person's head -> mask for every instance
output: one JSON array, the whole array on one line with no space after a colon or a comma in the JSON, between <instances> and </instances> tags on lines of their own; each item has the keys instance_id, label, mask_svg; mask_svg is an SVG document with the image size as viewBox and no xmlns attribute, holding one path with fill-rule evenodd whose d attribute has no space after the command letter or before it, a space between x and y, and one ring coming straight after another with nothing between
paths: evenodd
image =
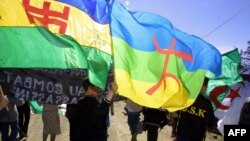
<instances>
[{"instance_id":1,"label":"person's head","mask_svg":"<svg viewBox=\"0 0 250 141\"><path fill-rule=\"evenodd\" d=\"M83 87L85 91L85 95L97 96L97 94L98 94L100 89L96 86L92 84L89 80L90 79L87 79L83 81Z\"/></svg>"},{"instance_id":2,"label":"person's head","mask_svg":"<svg viewBox=\"0 0 250 141\"><path fill-rule=\"evenodd\" d=\"M205 77L203 83L201 90L200 94L201 93L202 94L206 92L207 87L209 79L210 78Z\"/></svg>"}]
</instances>

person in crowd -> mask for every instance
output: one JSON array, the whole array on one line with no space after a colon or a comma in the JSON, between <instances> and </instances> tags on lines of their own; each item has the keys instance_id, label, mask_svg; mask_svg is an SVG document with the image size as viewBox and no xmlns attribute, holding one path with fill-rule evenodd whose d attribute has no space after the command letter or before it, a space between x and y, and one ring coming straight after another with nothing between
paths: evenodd
<instances>
[{"instance_id":1,"label":"person in crowd","mask_svg":"<svg viewBox=\"0 0 250 141\"><path fill-rule=\"evenodd\" d=\"M26 102L21 106L17 106L17 108L19 116L18 115L19 123L20 130L19 133L19 141L20 141L28 137L28 129L30 118L30 106L28 101L24 101Z\"/></svg>"},{"instance_id":2,"label":"person in crowd","mask_svg":"<svg viewBox=\"0 0 250 141\"><path fill-rule=\"evenodd\" d=\"M108 128L110 127L111 121L109 114L108 113L105 121L105 124L107 128L106 132L107 131L106 137L107 135L107 139L109 137Z\"/></svg>"},{"instance_id":3,"label":"person in crowd","mask_svg":"<svg viewBox=\"0 0 250 141\"><path fill-rule=\"evenodd\" d=\"M58 105L54 104L43 104L42 118L43 124L43 141L46 141L49 135L50 135L50 141L55 141L56 137L57 134L58 136L61 132L60 125L60 120L58 112Z\"/></svg>"},{"instance_id":4,"label":"person in crowd","mask_svg":"<svg viewBox=\"0 0 250 141\"><path fill-rule=\"evenodd\" d=\"M207 128L211 128L212 125L214 120L214 115L212 105L209 99L206 98L203 94L205 93L209 79L205 77L200 93L193 104L189 107L180 111L177 128L177 134L176 141L201 141L205 140Z\"/></svg>"},{"instance_id":5,"label":"person in crowd","mask_svg":"<svg viewBox=\"0 0 250 141\"><path fill-rule=\"evenodd\" d=\"M4 95L1 84L0 85L0 120L4 117L7 112L7 108L6 108L9 102L7 97L8 96Z\"/></svg>"},{"instance_id":6,"label":"person in crowd","mask_svg":"<svg viewBox=\"0 0 250 141\"><path fill-rule=\"evenodd\" d=\"M87 78L83 83L83 87L85 91L85 97L79 100L76 107L76 117L77 123L75 135L76 137L76 141L107 141L107 126L106 124L107 116L109 113L110 102L111 102L113 96L117 89L117 85L114 83L111 84L111 88L108 92L108 93L104 98L101 103L97 100L97 96L99 92L100 89L96 86L91 83Z\"/></svg>"},{"instance_id":7,"label":"person in crowd","mask_svg":"<svg viewBox=\"0 0 250 141\"><path fill-rule=\"evenodd\" d=\"M142 106L136 103L129 99L127 99L125 100L126 104L124 108L126 112L127 118L127 122L129 126L130 132L132 136L131 139L131 141L136 141L137 139L138 129L138 125L140 121L140 114L142 110Z\"/></svg>"},{"instance_id":8,"label":"person in crowd","mask_svg":"<svg viewBox=\"0 0 250 141\"><path fill-rule=\"evenodd\" d=\"M159 129L162 129L167 123L167 116L168 112L166 110L162 109L158 109L143 107L143 108L142 112L144 116L143 125L144 130L147 131L147 141L157 141L158 137L158 133Z\"/></svg>"},{"instance_id":9,"label":"person in crowd","mask_svg":"<svg viewBox=\"0 0 250 141\"><path fill-rule=\"evenodd\" d=\"M111 86L112 88L111 83L111 81L108 81L107 86L106 86L104 91L99 91L96 97L99 103L102 103L103 99L105 99L106 95L108 95L110 88ZM111 123L111 119L109 114L107 114L105 122L105 124L107 128L107 139L109 135L108 132L108 128L109 128ZM110 109L112 108L113 104L113 97L110 103ZM111 114L112 116L112 113Z\"/></svg>"},{"instance_id":10,"label":"person in crowd","mask_svg":"<svg viewBox=\"0 0 250 141\"><path fill-rule=\"evenodd\" d=\"M178 121L179 111L174 112L170 113L169 114L171 122L172 131L171 132L171 138L175 138L177 133L177 125Z\"/></svg>"},{"instance_id":11,"label":"person in crowd","mask_svg":"<svg viewBox=\"0 0 250 141\"><path fill-rule=\"evenodd\" d=\"M242 125L250 125L250 97L248 98L247 98L241 109L239 120L239 123L237 124Z\"/></svg>"},{"instance_id":12,"label":"person in crowd","mask_svg":"<svg viewBox=\"0 0 250 141\"><path fill-rule=\"evenodd\" d=\"M0 125L1 137L2 141L16 141L17 136L20 129L19 130L18 119L18 115L17 106L20 106L24 104L24 100L9 96L8 94L5 98L7 98L8 102L8 104L5 108L4 106L5 112L3 116L2 115L0 121ZM1 89L0 92L2 96L3 94L2 90ZM1 112L3 110L2 108Z\"/></svg>"},{"instance_id":13,"label":"person in crowd","mask_svg":"<svg viewBox=\"0 0 250 141\"><path fill-rule=\"evenodd\" d=\"M76 119L76 105L78 104L67 104L65 116L66 116L69 122L69 133L70 141L76 141L75 137L74 133L75 135L77 122Z\"/></svg>"}]
</instances>

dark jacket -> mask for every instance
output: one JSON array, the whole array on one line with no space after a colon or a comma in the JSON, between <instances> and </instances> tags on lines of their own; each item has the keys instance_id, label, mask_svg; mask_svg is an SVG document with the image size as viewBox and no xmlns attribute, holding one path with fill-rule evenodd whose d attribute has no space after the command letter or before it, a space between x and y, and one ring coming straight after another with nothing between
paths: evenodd
<instances>
[{"instance_id":1,"label":"dark jacket","mask_svg":"<svg viewBox=\"0 0 250 141\"><path fill-rule=\"evenodd\" d=\"M93 141L97 138L104 137L106 137L107 133L107 127L105 123L106 121L107 116L109 112L109 108L110 104L107 100L103 100L100 104L97 99L93 97L85 97L79 101L76 107L76 119L78 124L77 125L77 134L76 132L77 137L77 141Z\"/></svg>"},{"instance_id":2,"label":"dark jacket","mask_svg":"<svg viewBox=\"0 0 250 141\"><path fill-rule=\"evenodd\" d=\"M159 128L163 128L167 123L167 111L163 110L150 108L146 108L144 107L142 111L142 112L144 116L143 124L144 128L144 130L147 130L147 125L153 125L159 127Z\"/></svg>"},{"instance_id":3,"label":"dark jacket","mask_svg":"<svg viewBox=\"0 0 250 141\"><path fill-rule=\"evenodd\" d=\"M178 138L179 137L184 138L190 141L202 141L205 137L206 129L212 126L213 121L214 119L214 115L212 106L211 102L207 99L201 94L199 94L197 98L193 104L189 107L185 109L181 110L177 128L177 140Z\"/></svg>"},{"instance_id":4,"label":"dark jacket","mask_svg":"<svg viewBox=\"0 0 250 141\"><path fill-rule=\"evenodd\" d=\"M67 104L65 116L69 119L75 119L76 117L76 108L77 104Z\"/></svg>"}]
</instances>

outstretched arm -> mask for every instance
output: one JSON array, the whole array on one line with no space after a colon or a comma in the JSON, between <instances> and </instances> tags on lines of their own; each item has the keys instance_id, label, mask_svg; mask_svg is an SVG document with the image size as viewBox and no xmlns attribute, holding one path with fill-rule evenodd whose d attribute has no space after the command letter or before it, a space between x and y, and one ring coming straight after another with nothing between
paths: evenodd
<instances>
[{"instance_id":1,"label":"outstretched arm","mask_svg":"<svg viewBox=\"0 0 250 141\"><path fill-rule=\"evenodd\" d=\"M110 102L112 100L113 96L116 92L118 88L117 84L113 82L112 84L111 82L111 88L108 93L106 97L106 100Z\"/></svg>"}]
</instances>

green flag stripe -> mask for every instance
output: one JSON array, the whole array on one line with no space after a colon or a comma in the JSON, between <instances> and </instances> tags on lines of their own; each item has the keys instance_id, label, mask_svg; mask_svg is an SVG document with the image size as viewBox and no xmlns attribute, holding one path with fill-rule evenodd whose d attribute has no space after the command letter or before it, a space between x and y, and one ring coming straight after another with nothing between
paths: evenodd
<instances>
[{"instance_id":1,"label":"green flag stripe","mask_svg":"<svg viewBox=\"0 0 250 141\"><path fill-rule=\"evenodd\" d=\"M9 27L0 27L0 41L1 47L0 56L0 67L5 67L24 68L28 67L29 68L37 68L41 67L48 68L87 68L86 58L83 52L83 48L78 44L66 36L56 35L52 33L43 27L30 28L30 27L17 28Z\"/></svg>"},{"instance_id":2,"label":"green flag stripe","mask_svg":"<svg viewBox=\"0 0 250 141\"><path fill-rule=\"evenodd\" d=\"M101 88L105 87L108 72L111 60L111 55L105 53L97 49L92 47L82 46L76 42L73 38L65 35L57 35L52 33L43 27L0 27L0 68L60 68L64 69L71 68L87 68L89 72L89 77L92 83L95 84Z\"/></svg>"},{"instance_id":3,"label":"green flag stripe","mask_svg":"<svg viewBox=\"0 0 250 141\"><path fill-rule=\"evenodd\" d=\"M132 48L125 42L121 39L114 37L113 36L114 49L115 55L114 53L115 64L115 68L118 69L122 69L128 72L133 76L134 76L134 79L144 81L153 82L157 81L162 74L163 72L164 61L166 56L162 55L157 52L148 52L137 50ZM190 73L194 73L192 72L188 72L185 67L181 59L177 58L176 57L176 56L171 55L168 65L167 71L178 76L181 72ZM116 57L122 58L120 59L116 59ZM172 60L177 60L177 64L176 61L170 61ZM153 73L146 73L148 72L155 72ZM176 68L178 65L178 69ZM129 70L134 70L132 71Z\"/></svg>"}]
</instances>

